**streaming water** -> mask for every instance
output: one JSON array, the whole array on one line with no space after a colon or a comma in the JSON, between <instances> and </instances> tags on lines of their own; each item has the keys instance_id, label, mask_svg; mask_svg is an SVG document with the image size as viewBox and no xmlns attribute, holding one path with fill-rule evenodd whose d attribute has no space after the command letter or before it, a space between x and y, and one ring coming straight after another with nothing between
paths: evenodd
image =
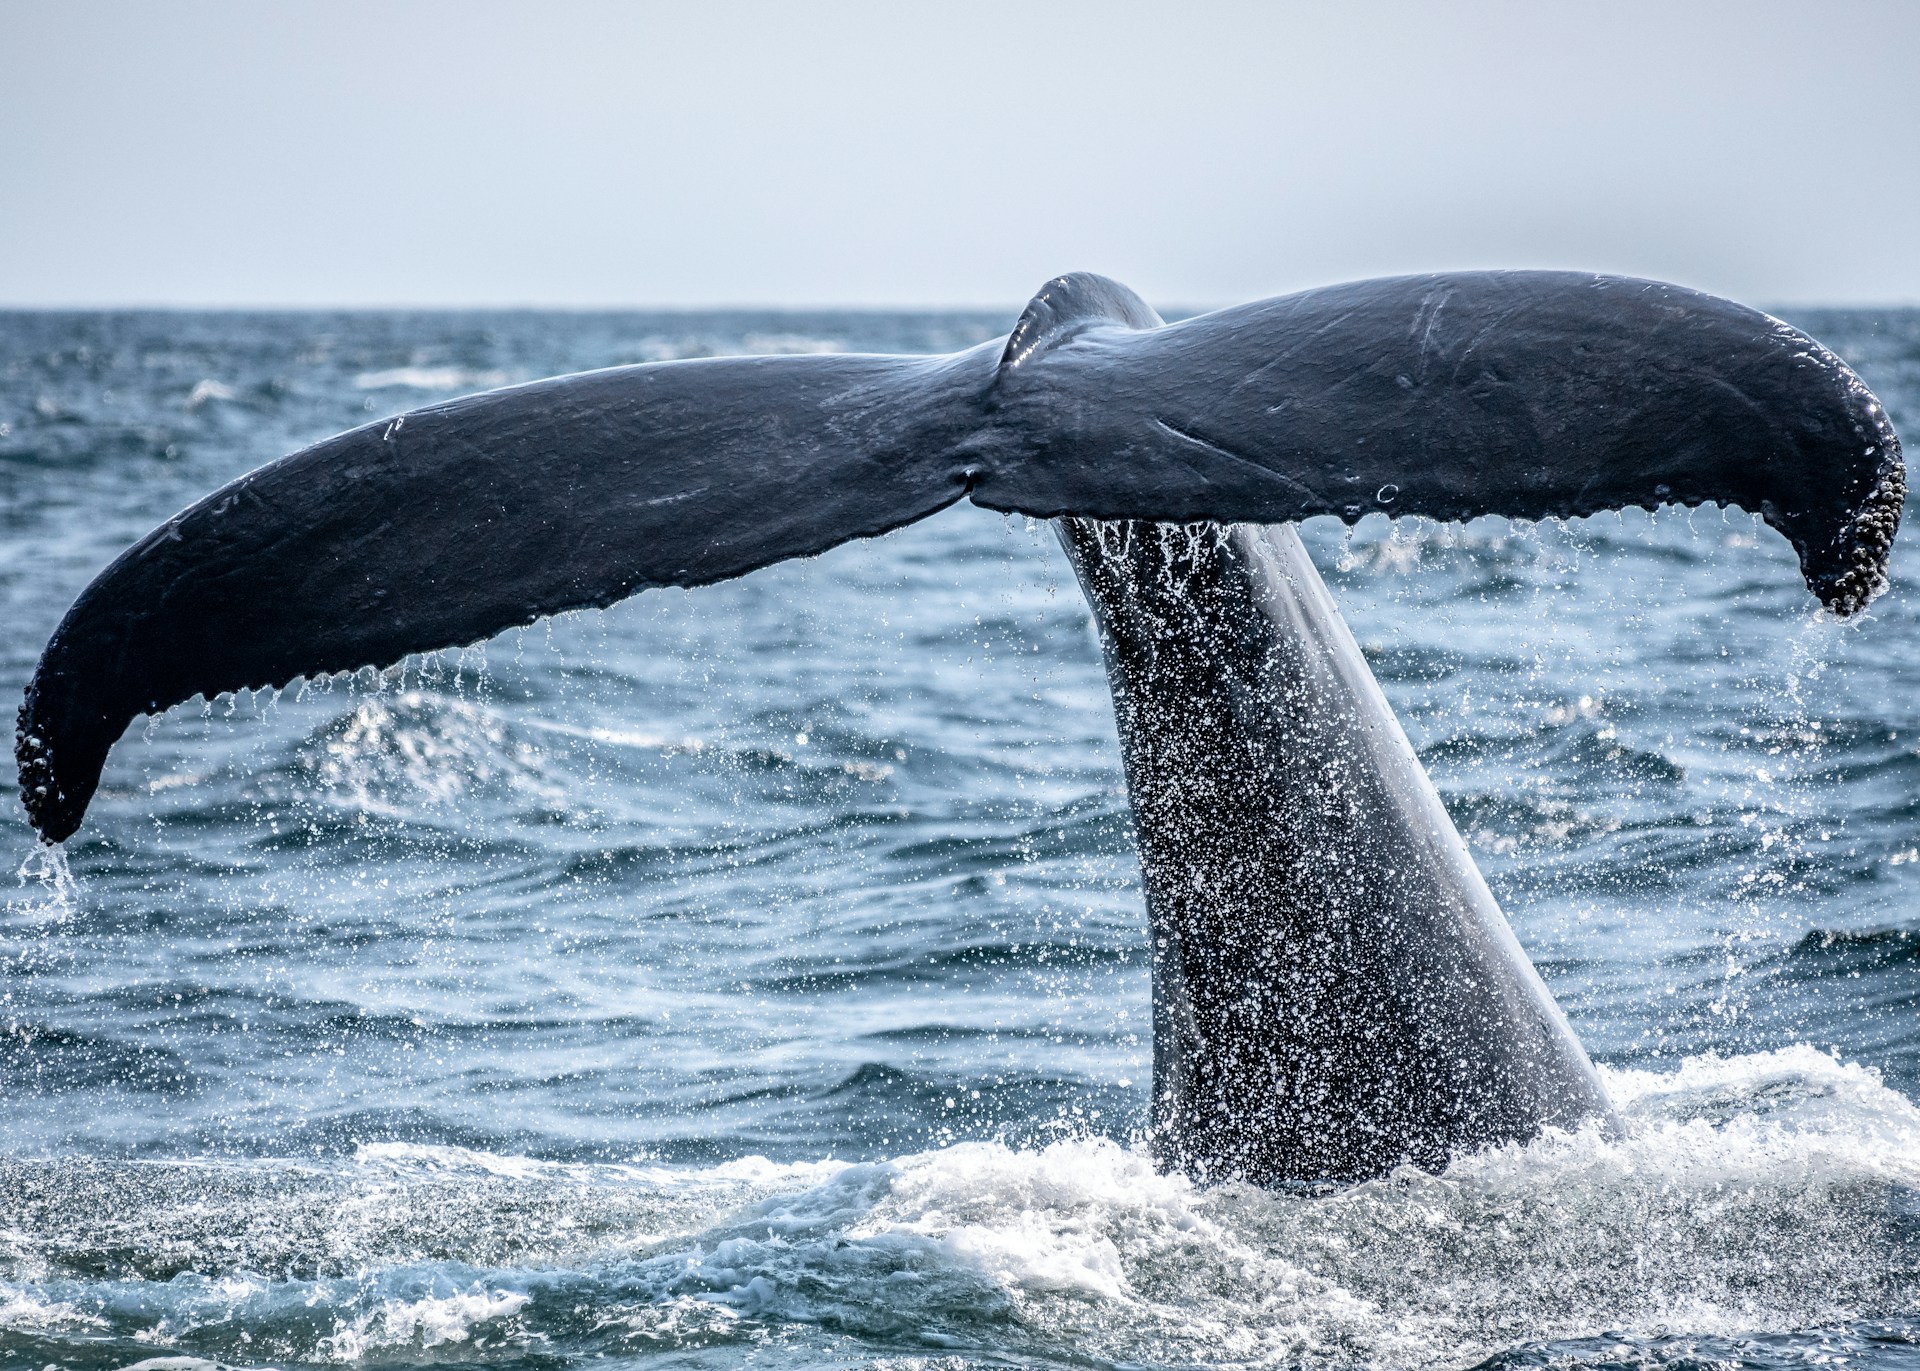
<instances>
[{"instance_id":1,"label":"streaming water","mask_svg":"<svg viewBox=\"0 0 1920 1371\"><path fill-rule=\"evenodd\" d=\"M1621 1136L1561 1135L1325 1196L1284 1196L1155 1175L1139 1145L1151 1048L1143 922L1111 714L1085 608L1048 529L962 507L895 534L698 592L660 592L372 676L178 709L121 742L87 826L62 855L37 852L17 804L0 814L13 888L0 897L0 1367L756 1365L1920 1366L1920 601L1913 539L1896 549L1895 590L1856 628L1816 619L1784 543L1741 512L1633 513L1560 526L1309 525L1317 560L1525 943L1603 1068L1628 1124ZM331 431L460 390L608 363L748 350L949 350L1004 330L1007 318L945 315L12 315L0 315L0 682L16 694L65 604L121 546L225 478ZM1920 312L1795 317L1861 368L1909 437L1920 432Z\"/></svg>"}]
</instances>

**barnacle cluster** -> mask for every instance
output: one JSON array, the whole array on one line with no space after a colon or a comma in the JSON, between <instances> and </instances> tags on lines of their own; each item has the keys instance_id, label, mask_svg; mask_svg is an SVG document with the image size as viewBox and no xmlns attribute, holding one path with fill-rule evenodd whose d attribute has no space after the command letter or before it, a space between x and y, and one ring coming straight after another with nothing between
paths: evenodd
<instances>
[{"instance_id":1,"label":"barnacle cluster","mask_svg":"<svg viewBox=\"0 0 1920 1371\"><path fill-rule=\"evenodd\" d=\"M20 707L17 719L15 749L22 801L36 830L45 834L48 819L57 797L57 791L50 749L36 731L31 719L31 700Z\"/></svg>"},{"instance_id":2,"label":"barnacle cluster","mask_svg":"<svg viewBox=\"0 0 1920 1371\"><path fill-rule=\"evenodd\" d=\"M1897 440L1888 439L1876 483L1841 536L1850 567L1820 587L1821 601L1839 617L1848 617L1864 609L1888 585L1887 569L1891 547L1900 522L1906 487L1904 469Z\"/></svg>"}]
</instances>

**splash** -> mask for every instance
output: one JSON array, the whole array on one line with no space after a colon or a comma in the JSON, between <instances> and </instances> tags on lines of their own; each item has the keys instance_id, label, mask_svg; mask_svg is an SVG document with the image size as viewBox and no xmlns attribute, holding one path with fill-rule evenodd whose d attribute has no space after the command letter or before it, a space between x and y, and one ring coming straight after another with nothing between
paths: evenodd
<instances>
[{"instance_id":1,"label":"splash","mask_svg":"<svg viewBox=\"0 0 1920 1371\"><path fill-rule=\"evenodd\" d=\"M407 815L416 805L448 805L477 790L523 791L543 801L558 801L565 793L542 776L539 751L513 736L498 714L479 704L408 689L397 694L370 696L308 740L301 753L300 768L316 791L352 808L397 816Z\"/></svg>"},{"instance_id":2,"label":"splash","mask_svg":"<svg viewBox=\"0 0 1920 1371\"><path fill-rule=\"evenodd\" d=\"M20 887L35 887L39 895L25 905L24 912L42 919L66 919L77 909L77 884L72 876L65 845L36 843L16 870Z\"/></svg>"},{"instance_id":3,"label":"splash","mask_svg":"<svg viewBox=\"0 0 1920 1371\"><path fill-rule=\"evenodd\" d=\"M1436 1175L1413 1170L1318 1198L1194 1184L1156 1171L1143 1151L1092 1136L1028 1150L979 1141L864 1163L737 1161L710 1167L560 1163L421 1144L376 1144L340 1161L0 1161L0 1209L16 1216L0 1260L0 1334L112 1341L128 1353L343 1362L424 1353L546 1364L694 1348L874 1351L945 1348L1029 1362L1411 1368L1465 1365L1508 1350L1582 1339L1658 1339L1672 1326L1731 1340L1903 1315L1920 1299L1920 1240L1908 1218L1920 1186L1920 1110L1865 1069L1803 1047L1736 1058L1692 1058L1673 1072L1610 1072L1627 1126L1615 1136L1593 1128L1475 1155Z\"/></svg>"}]
</instances>

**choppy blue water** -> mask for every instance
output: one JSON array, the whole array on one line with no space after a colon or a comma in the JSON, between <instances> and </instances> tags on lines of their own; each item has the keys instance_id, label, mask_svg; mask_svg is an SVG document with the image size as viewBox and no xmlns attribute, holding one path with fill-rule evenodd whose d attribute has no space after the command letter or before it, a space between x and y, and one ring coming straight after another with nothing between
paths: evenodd
<instances>
[{"instance_id":1,"label":"choppy blue water","mask_svg":"<svg viewBox=\"0 0 1920 1371\"><path fill-rule=\"evenodd\" d=\"M843 1366L1920 1366L1920 553L1909 529L1889 593L1857 627L1817 619L1785 544L1743 513L1664 511L1557 526L1309 526L1318 561L1524 941L1604 1070L1630 1124L1623 1137L1560 1136L1313 1199L1157 1177L1137 1146L1150 1059L1143 919L1111 713L1085 609L1048 529L963 507L887 537L698 592L657 592L390 673L176 711L122 741L62 884L36 850L17 803L0 812L0 858L23 873L0 907L0 1366ZM778 349L947 350L1003 331L1010 318L966 315L0 315L0 694L14 699L72 595L122 546L218 482L327 433L453 392L626 360ZM1920 312L1796 316L1862 370L1910 439L1920 432Z\"/></svg>"}]
</instances>

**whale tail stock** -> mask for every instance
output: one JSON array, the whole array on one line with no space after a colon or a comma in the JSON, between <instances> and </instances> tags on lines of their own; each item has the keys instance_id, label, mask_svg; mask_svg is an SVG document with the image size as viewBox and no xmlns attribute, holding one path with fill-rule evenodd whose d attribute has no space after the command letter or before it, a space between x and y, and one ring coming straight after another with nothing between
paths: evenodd
<instances>
[{"instance_id":1,"label":"whale tail stock","mask_svg":"<svg viewBox=\"0 0 1920 1371\"><path fill-rule=\"evenodd\" d=\"M1126 288L1093 275L1058 277L1035 297L1008 338L948 356L731 358L614 368L461 398L340 434L242 477L175 516L124 553L85 589L54 632L28 687L15 742L24 804L43 840L61 842L79 827L110 748L132 719L192 698L394 661L656 586L705 584L906 524L965 497L992 509L1055 518L1100 625L1121 731L1155 944L1155 1115L1169 1161L1251 1180L1352 1179L1607 1112L1605 1095L1584 1053L1516 943L1289 525L1310 515L1575 516L1627 505L1738 503L1789 538L1811 590L1838 615L1856 614L1880 590L1905 488L1898 441L1877 400L1839 359L1779 320L1671 285L1568 273L1491 273L1399 278L1326 288L1167 324ZM1183 541L1163 538L1168 522L1208 524ZM1251 795L1236 812L1207 798Z\"/></svg>"},{"instance_id":2,"label":"whale tail stock","mask_svg":"<svg viewBox=\"0 0 1920 1371\"><path fill-rule=\"evenodd\" d=\"M1450 1155L1612 1116L1605 1090L1584 1049L1513 934L1292 525L1188 526L1064 519L1056 527L1095 614L1115 706L1147 904L1154 989L1153 1144L1162 1161L1200 1175L1272 1183L1364 1180L1408 1161L1437 1169Z\"/></svg>"}]
</instances>

